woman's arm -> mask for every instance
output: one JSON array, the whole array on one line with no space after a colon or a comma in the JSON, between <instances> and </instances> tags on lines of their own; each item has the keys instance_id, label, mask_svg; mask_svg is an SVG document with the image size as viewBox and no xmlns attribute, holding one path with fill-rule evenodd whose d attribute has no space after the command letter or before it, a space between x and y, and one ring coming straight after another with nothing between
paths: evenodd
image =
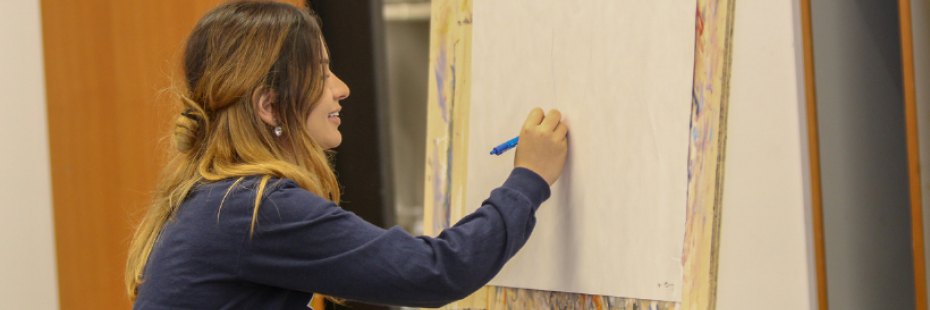
<instances>
[{"instance_id":1,"label":"woman's arm","mask_svg":"<svg viewBox=\"0 0 930 310\"><path fill-rule=\"evenodd\" d=\"M263 284L366 302L395 305L437 307L465 297L490 281L510 258L525 244L535 224L535 211L549 196L549 183L537 174L525 168L515 168L504 185L493 191L482 207L436 237L413 237L398 227L385 230L371 224L327 201L296 186L294 182L285 179L271 192L260 208L259 220L254 235L243 243L239 260L239 273L244 279Z\"/></svg>"}]
</instances>

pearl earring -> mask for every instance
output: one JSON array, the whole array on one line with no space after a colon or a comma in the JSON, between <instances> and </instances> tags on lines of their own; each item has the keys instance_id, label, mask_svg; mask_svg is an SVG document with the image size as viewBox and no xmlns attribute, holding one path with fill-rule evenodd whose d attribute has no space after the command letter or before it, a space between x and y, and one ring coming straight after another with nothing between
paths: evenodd
<instances>
[{"instance_id":1,"label":"pearl earring","mask_svg":"<svg viewBox=\"0 0 930 310\"><path fill-rule=\"evenodd\" d=\"M273 130L273 134L277 137L279 137L283 134L283 130L281 126L276 126ZM278 122L277 117L273 118L273 120L276 124Z\"/></svg>"}]
</instances>

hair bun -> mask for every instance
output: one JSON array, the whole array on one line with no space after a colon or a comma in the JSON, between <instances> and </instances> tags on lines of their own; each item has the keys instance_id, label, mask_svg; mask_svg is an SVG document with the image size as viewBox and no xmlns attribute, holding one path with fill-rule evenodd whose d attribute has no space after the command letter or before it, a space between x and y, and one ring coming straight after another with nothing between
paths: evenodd
<instances>
[{"instance_id":1,"label":"hair bun","mask_svg":"<svg viewBox=\"0 0 930 310\"><path fill-rule=\"evenodd\" d=\"M177 117L175 126L174 137L178 151L182 153L188 153L194 146L197 141L202 121L202 116L196 111L188 109L183 112Z\"/></svg>"}]
</instances>

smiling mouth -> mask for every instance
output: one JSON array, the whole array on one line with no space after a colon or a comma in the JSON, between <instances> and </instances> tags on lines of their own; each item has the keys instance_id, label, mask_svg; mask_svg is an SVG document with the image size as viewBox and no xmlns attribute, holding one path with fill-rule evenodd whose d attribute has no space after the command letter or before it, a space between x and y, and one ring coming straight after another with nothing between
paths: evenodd
<instances>
[{"instance_id":1,"label":"smiling mouth","mask_svg":"<svg viewBox=\"0 0 930 310\"><path fill-rule=\"evenodd\" d=\"M341 112L336 111L338 112L335 112L328 114L329 119L330 118L339 117L339 113Z\"/></svg>"}]
</instances>

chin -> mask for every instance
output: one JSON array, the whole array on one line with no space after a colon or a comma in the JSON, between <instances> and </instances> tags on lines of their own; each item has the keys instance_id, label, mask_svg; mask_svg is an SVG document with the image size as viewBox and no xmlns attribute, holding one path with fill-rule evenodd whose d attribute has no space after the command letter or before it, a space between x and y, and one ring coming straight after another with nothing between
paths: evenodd
<instances>
[{"instance_id":1,"label":"chin","mask_svg":"<svg viewBox=\"0 0 930 310\"><path fill-rule=\"evenodd\" d=\"M329 150L337 147L340 145L341 145L342 140L341 137L340 138L332 141L328 141L321 146L325 147L323 148Z\"/></svg>"}]
</instances>

